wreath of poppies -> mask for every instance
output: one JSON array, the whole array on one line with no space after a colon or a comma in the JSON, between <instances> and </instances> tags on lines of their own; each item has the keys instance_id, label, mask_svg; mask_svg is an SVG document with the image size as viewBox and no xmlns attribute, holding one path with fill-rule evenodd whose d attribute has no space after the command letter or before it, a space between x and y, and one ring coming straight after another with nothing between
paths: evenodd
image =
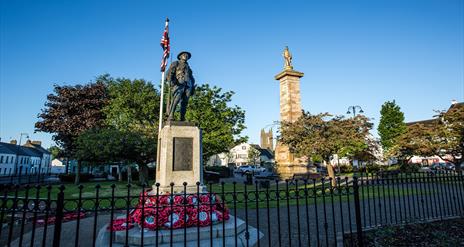
<instances>
[{"instance_id":1,"label":"wreath of poppies","mask_svg":"<svg viewBox=\"0 0 464 247\"><path fill-rule=\"evenodd\" d=\"M220 197L213 193L202 194L198 195L167 194L159 195L150 195L150 190L140 195L138 204L136 208L130 212L128 219L124 218L113 220L108 228L111 231L121 231L136 226L150 230L163 229L175 229L187 227L198 226L202 227L228 220L230 217L229 209L221 201Z\"/></svg>"}]
</instances>

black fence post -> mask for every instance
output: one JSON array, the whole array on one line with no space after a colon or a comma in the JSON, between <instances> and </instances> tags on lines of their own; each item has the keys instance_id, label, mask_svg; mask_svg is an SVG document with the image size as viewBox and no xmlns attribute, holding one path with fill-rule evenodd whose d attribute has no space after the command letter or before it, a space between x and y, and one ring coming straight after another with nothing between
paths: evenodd
<instances>
[{"instance_id":1,"label":"black fence post","mask_svg":"<svg viewBox=\"0 0 464 247\"><path fill-rule=\"evenodd\" d=\"M57 202L56 215L55 213L56 218L55 223L53 241L53 247L59 247L60 245L60 240L62 224L64 207L64 189L65 189L64 185L61 185L59 189L60 189L60 192L58 193Z\"/></svg>"},{"instance_id":2,"label":"black fence post","mask_svg":"<svg viewBox=\"0 0 464 247\"><path fill-rule=\"evenodd\" d=\"M357 238L358 246L362 247L363 245L362 229L361 216L360 204L359 191L358 179L357 177L353 177L353 183L354 201L355 211L355 215L357 230Z\"/></svg>"}]
</instances>

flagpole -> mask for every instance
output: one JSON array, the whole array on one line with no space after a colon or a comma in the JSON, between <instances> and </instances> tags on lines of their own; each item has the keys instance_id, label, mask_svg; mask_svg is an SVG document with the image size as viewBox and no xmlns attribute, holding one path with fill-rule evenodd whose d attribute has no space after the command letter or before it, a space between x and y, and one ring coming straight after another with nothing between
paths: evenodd
<instances>
[{"instance_id":1,"label":"flagpole","mask_svg":"<svg viewBox=\"0 0 464 247\"><path fill-rule=\"evenodd\" d=\"M166 63L163 68L161 72L161 86L160 101L159 122L158 134L157 153L156 162L155 179L155 184L157 180L157 173L159 169L160 164L159 163L160 159L161 141L161 131L163 123L163 117L164 97L165 71L167 63L167 60ZM170 19L166 18L165 27L165 33L167 29L168 28L169 20ZM168 42L168 50L169 48L169 40ZM166 59L168 58L164 58L162 59ZM164 38L164 33L163 36Z\"/></svg>"},{"instance_id":2,"label":"flagpole","mask_svg":"<svg viewBox=\"0 0 464 247\"><path fill-rule=\"evenodd\" d=\"M160 136L161 130L162 129L163 115L164 97L164 89L165 71L162 71L161 78L161 85L160 106L159 119L159 123L158 136Z\"/></svg>"},{"instance_id":3,"label":"flagpole","mask_svg":"<svg viewBox=\"0 0 464 247\"><path fill-rule=\"evenodd\" d=\"M160 107L159 118L159 122L158 137L160 137L161 130L162 128L163 116L164 98L164 87L165 73L165 69L163 69L161 75L161 84L160 103ZM169 20L167 17L165 24L165 30L168 26Z\"/></svg>"}]
</instances>

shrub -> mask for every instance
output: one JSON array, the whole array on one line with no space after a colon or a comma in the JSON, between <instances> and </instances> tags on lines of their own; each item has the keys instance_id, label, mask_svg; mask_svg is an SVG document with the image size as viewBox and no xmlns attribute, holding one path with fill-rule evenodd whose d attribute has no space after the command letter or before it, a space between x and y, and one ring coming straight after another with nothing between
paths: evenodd
<instances>
[{"instance_id":1,"label":"shrub","mask_svg":"<svg viewBox=\"0 0 464 247\"><path fill-rule=\"evenodd\" d=\"M387 167L386 170L389 171L398 171L400 170L400 166L398 165L391 165Z\"/></svg>"},{"instance_id":2,"label":"shrub","mask_svg":"<svg viewBox=\"0 0 464 247\"><path fill-rule=\"evenodd\" d=\"M349 173L353 172L353 167L350 165L342 164L344 165L340 165L340 173Z\"/></svg>"},{"instance_id":3,"label":"shrub","mask_svg":"<svg viewBox=\"0 0 464 247\"><path fill-rule=\"evenodd\" d=\"M420 168L420 165L416 164L415 164L404 163L400 165L400 170L401 172L410 173L418 172Z\"/></svg>"},{"instance_id":4,"label":"shrub","mask_svg":"<svg viewBox=\"0 0 464 247\"><path fill-rule=\"evenodd\" d=\"M381 166L376 164L369 164L367 165L366 166L366 170L367 170L366 172L372 173L376 173L380 171L381 170Z\"/></svg>"}]
</instances>

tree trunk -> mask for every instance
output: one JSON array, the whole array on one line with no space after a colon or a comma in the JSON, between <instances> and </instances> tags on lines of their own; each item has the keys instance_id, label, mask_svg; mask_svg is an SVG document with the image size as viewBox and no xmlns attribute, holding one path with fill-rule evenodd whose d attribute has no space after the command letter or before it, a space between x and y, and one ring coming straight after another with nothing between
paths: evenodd
<instances>
[{"instance_id":1,"label":"tree trunk","mask_svg":"<svg viewBox=\"0 0 464 247\"><path fill-rule=\"evenodd\" d=\"M141 185L146 184L144 185L148 185L148 166L146 164L142 164L140 165L139 166L139 182Z\"/></svg>"},{"instance_id":2,"label":"tree trunk","mask_svg":"<svg viewBox=\"0 0 464 247\"><path fill-rule=\"evenodd\" d=\"M127 181L129 185L131 182L131 166L129 165L127 165Z\"/></svg>"},{"instance_id":3,"label":"tree trunk","mask_svg":"<svg viewBox=\"0 0 464 247\"><path fill-rule=\"evenodd\" d=\"M75 184L78 185L80 181L80 172L81 164L81 160L78 160L77 165L77 170L75 176Z\"/></svg>"},{"instance_id":4,"label":"tree trunk","mask_svg":"<svg viewBox=\"0 0 464 247\"><path fill-rule=\"evenodd\" d=\"M119 163L118 165L118 179L121 183L123 180L123 178L121 169L121 165Z\"/></svg>"}]
</instances>

